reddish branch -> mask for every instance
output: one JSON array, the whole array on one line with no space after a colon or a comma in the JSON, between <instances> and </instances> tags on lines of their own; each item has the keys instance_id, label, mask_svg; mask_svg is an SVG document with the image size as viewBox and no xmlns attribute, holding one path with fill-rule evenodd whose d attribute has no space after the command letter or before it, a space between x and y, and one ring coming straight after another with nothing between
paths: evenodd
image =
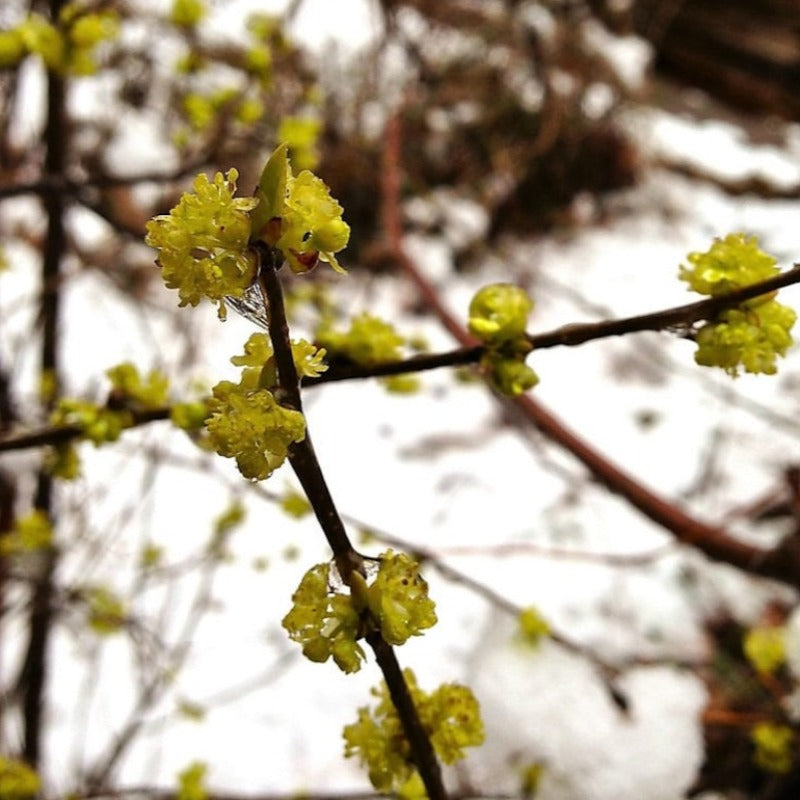
<instances>
[{"instance_id":1,"label":"reddish branch","mask_svg":"<svg viewBox=\"0 0 800 800\"><path fill-rule=\"evenodd\" d=\"M524 395L514 400L502 398L503 402L516 404L528 420L552 440L569 451L585 465L599 482L625 499L647 517L669 531L681 542L695 547L714 560L730 564L751 573L775 579L796 586L800 585L800 542L797 537L789 536L774 549L760 548L741 541L724 528L702 522L670 501L647 488L568 428L532 396ZM401 182L401 118L396 114L390 118L385 132L382 171L382 223L394 258L419 291L424 301L439 318L446 329L465 347L474 347L475 341L444 305L437 291L403 249L399 193ZM799 271L796 266L791 275Z\"/></svg>"}]
</instances>

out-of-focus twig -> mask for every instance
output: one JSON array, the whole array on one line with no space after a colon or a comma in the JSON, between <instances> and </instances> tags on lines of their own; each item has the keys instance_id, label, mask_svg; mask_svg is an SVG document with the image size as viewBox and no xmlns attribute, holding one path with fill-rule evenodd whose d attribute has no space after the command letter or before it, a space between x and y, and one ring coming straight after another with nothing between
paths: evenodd
<instances>
[{"instance_id":1,"label":"out-of-focus twig","mask_svg":"<svg viewBox=\"0 0 800 800\"><path fill-rule=\"evenodd\" d=\"M498 398L500 402L512 404L533 424L549 438L570 452L589 469L595 478L612 492L621 496L644 515L670 532L683 544L694 546L712 559L733 565L750 573L772 578L796 586L800 585L800 542L789 536L777 548L769 549L753 546L736 538L724 528L703 522L645 486L572 431L531 395L524 395L516 399ZM424 302L463 347L472 347L476 342L446 307L435 287L422 273L403 248L399 195L401 180L402 129L399 114L393 114L388 121L385 132L382 171L382 215L384 231L395 260L418 290ZM795 268L785 274L794 276Z\"/></svg>"}]
</instances>

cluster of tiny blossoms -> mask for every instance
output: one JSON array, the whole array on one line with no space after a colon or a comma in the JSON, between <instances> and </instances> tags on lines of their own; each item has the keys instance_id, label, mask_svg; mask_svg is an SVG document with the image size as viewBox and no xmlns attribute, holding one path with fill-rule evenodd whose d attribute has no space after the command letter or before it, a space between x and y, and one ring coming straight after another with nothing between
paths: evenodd
<instances>
[{"instance_id":1,"label":"cluster of tiny blossoms","mask_svg":"<svg viewBox=\"0 0 800 800\"><path fill-rule=\"evenodd\" d=\"M774 374L777 370L775 362L777 356L784 356L792 343L791 330L796 320L796 313L790 308L775 301L774 293L743 303L739 307L722 311L717 319L702 326L696 334L697 349L694 360L702 366L718 366L734 377L738 375L740 367L749 373ZM681 267L680 278L688 283L690 288L698 293L716 296L770 278L779 272L775 259L761 250L755 237L735 233L716 240L707 252L690 254L687 259L693 268Z\"/></svg>"},{"instance_id":2,"label":"cluster of tiny blossoms","mask_svg":"<svg viewBox=\"0 0 800 800\"><path fill-rule=\"evenodd\" d=\"M325 662L330 656L344 672L356 672L360 667L365 654L357 641L371 631L378 630L388 644L399 645L436 623L435 604L428 596L428 585L419 572L419 564L405 554L389 550L381 556L376 577L369 586L361 575L354 574L350 594L343 594L332 586L329 564L316 564L305 575L293 596L293 606L282 622L291 638L302 645L304 654L312 661Z\"/></svg>"},{"instance_id":3,"label":"cluster of tiny blossoms","mask_svg":"<svg viewBox=\"0 0 800 800\"><path fill-rule=\"evenodd\" d=\"M379 699L375 709L360 708L357 722L344 727L345 757L357 756L367 768L371 783L380 792L396 792L401 796L424 796L411 757L410 748L395 708L391 700L387 686L384 682L379 689L373 689L371 693ZM478 702L468 687L456 684L444 684L429 694L418 688L413 671L406 669L404 674L422 725L429 737L437 756L445 763L450 764L464 758L464 748L481 745L485 737Z\"/></svg>"},{"instance_id":4,"label":"cluster of tiny blossoms","mask_svg":"<svg viewBox=\"0 0 800 800\"><path fill-rule=\"evenodd\" d=\"M27 800L34 797L40 792L41 782L36 772L22 761L12 758L0 754L0 796L5 800Z\"/></svg>"},{"instance_id":5,"label":"cluster of tiny blossoms","mask_svg":"<svg viewBox=\"0 0 800 800\"><path fill-rule=\"evenodd\" d=\"M216 385L208 402L208 416L206 423L210 443L221 456L234 458L241 473L251 480L267 479L284 461L292 444L305 438L305 419L301 412L280 405L271 389L277 381L272 348L266 333L255 333L249 338L243 355L232 357L232 364L243 367L239 383L224 380ZM308 375L316 375L328 368L322 361L323 353L305 340L291 343L298 373Z\"/></svg>"},{"instance_id":6,"label":"cluster of tiny blossoms","mask_svg":"<svg viewBox=\"0 0 800 800\"><path fill-rule=\"evenodd\" d=\"M326 184L306 170L294 177L284 147L278 147L267 162L255 197L235 198L237 172L234 168L225 175L217 172L212 182L203 173L194 180L194 191L185 193L169 214L156 217L148 223L146 243L158 250L157 262L167 287L177 289L181 305L197 305L204 297L217 304L223 315L225 297L240 298L255 280L258 262L255 246L258 242L277 249L295 272L309 271L321 259L342 272L334 254L347 245L350 229L341 219L342 208L330 195ZM271 348L265 335L259 334L249 340L244 354L233 361L244 368L239 383L224 381L216 385L208 404L206 424L210 443L220 455L235 458L241 473L252 480L266 479L286 459L290 445L305 438L305 423L301 412L281 405L271 390L278 384ZM300 375L316 375L326 368L322 361L323 352L307 342L293 342L292 350Z\"/></svg>"},{"instance_id":7,"label":"cluster of tiny blossoms","mask_svg":"<svg viewBox=\"0 0 800 800\"><path fill-rule=\"evenodd\" d=\"M315 338L334 357L339 356L362 366L371 366L402 359L402 348L406 340L395 329L393 325L365 311L351 319L349 330L345 331L334 330L329 324L320 324L315 333Z\"/></svg>"},{"instance_id":8,"label":"cluster of tiny blossoms","mask_svg":"<svg viewBox=\"0 0 800 800\"><path fill-rule=\"evenodd\" d=\"M134 424L136 414L162 408L168 403L169 385L166 376L158 370L152 370L143 377L132 363L126 362L107 369L106 374L112 386L106 401L103 405L80 399L65 397L59 399L50 417L51 424L58 426L74 426L80 429L81 438L92 442L97 446L117 440L123 431ZM66 441L55 446L48 463L51 474L66 480L74 479L80 472L80 463L73 441Z\"/></svg>"},{"instance_id":9,"label":"cluster of tiny blossoms","mask_svg":"<svg viewBox=\"0 0 800 800\"><path fill-rule=\"evenodd\" d=\"M330 195L328 188L323 181L306 169L296 177L289 175L287 185L286 209L282 217L281 235L275 244L283 253L293 271L299 273L312 269L319 260L329 263L337 272L344 273L334 254L343 249L349 240L350 227L341 219L342 207Z\"/></svg>"},{"instance_id":10,"label":"cluster of tiny blossoms","mask_svg":"<svg viewBox=\"0 0 800 800\"><path fill-rule=\"evenodd\" d=\"M533 302L524 290L510 284L501 283L485 286L476 293L469 306L468 330L486 345L486 351L481 361L481 366L495 387L504 394L516 397L536 385L539 379L535 372L525 364L525 358L532 348L525 334L528 315L533 308Z\"/></svg>"},{"instance_id":11,"label":"cluster of tiny blossoms","mask_svg":"<svg viewBox=\"0 0 800 800\"><path fill-rule=\"evenodd\" d=\"M334 255L347 244L350 229L341 219L342 210L321 180L306 170L294 177L282 145L267 162L254 198L234 200L236 172L195 179L194 194L185 194L174 210L149 222L147 243L159 250L158 260L166 285L179 291L180 305L195 305L205 296L221 307L224 297L240 297L256 278L258 244L278 250L294 272L307 272L321 260L343 273ZM366 655L358 641L370 634L379 634L389 645L399 645L437 623L435 608L417 563L407 555L389 550L381 557L372 582L356 571L348 578L349 590L334 587L331 564L318 564L307 571L292 598L293 606L281 623L311 661L323 662L332 657L343 672L357 672ZM207 403L205 423L210 444L223 456L235 458L241 474L256 481L268 477L286 458L291 446L305 438L305 419L299 411L283 406L276 397L279 382L271 342L265 334L253 334L233 363L243 369L238 384L227 380L216 385ZM348 755L358 755L368 767L373 785L383 790L402 787L420 796L425 794L397 713L385 687L374 716L361 708L358 722L344 729ZM412 673L405 674L421 720L439 757L448 764L462 757L464 747L481 743L484 735L476 700L465 686L445 685L428 696L417 688ZM346 339L351 359L375 362L398 357L402 340L391 327L365 316ZM291 344L294 361L300 376L315 376L325 369L324 351L302 340ZM507 362L517 358L509 338L494 339L493 347ZM524 323L515 336L524 333Z\"/></svg>"},{"instance_id":12,"label":"cluster of tiny blossoms","mask_svg":"<svg viewBox=\"0 0 800 800\"><path fill-rule=\"evenodd\" d=\"M80 76L93 74L97 71L96 49L101 43L116 38L119 30L119 15L113 11L89 11L86 3L72 2L64 5L59 13L56 25L52 24L40 14L32 13L16 26L0 32L0 69L14 67L24 58L29 55L39 56L48 68L60 73Z\"/></svg>"},{"instance_id":13,"label":"cluster of tiny blossoms","mask_svg":"<svg viewBox=\"0 0 800 800\"><path fill-rule=\"evenodd\" d=\"M166 215L157 216L147 224L146 243L159 251L157 262L166 287L178 290L181 306L189 305L196 306L205 297L221 306L224 296L241 297L254 280L257 262L254 252L248 247L251 229L249 213L259 202L254 198L234 198L238 170L232 169L224 176L218 171L211 182L205 174L198 175L193 183L194 193L183 193L178 204Z\"/></svg>"},{"instance_id":14,"label":"cluster of tiny blossoms","mask_svg":"<svg viewBox=\"0 0 800 800\"><path fill-rule=\"evenodd\" d=\"M325 183L306 170L294 177L283 146L277 149L268 162L262 180L256 197L234 198L238 171L231 169L224 176L218 171L211 182L205 174L198 175L194 182L194 192L186 192L168 215L159 215L147 223L146 243L158 250L158 261L166 287L178 290L181 305L196 305L205 297L216 303L222 313L224 297L241 297L256 278L257 261L252 244L258 240L278 249L294 272L307 272L320 261L328 262L336 271L344 272L334 255L347 245L350 229L341 217L343 209L331 196Z\"/></svg>"},{"instance_id":15,"label":"cluster of tiny blossoms","mask_svg":"<svg viewBox=\"0 0 800 800\"><path fill-rule=\"evenodd\" d=\"M796 738L795 733L790 727L769 722L762 722L755 725L751 732L751 738L754 748L754 760L757 766L767 772L778 774L786 774L791 770L795 762Z\"/></svg>"}]
</instances>

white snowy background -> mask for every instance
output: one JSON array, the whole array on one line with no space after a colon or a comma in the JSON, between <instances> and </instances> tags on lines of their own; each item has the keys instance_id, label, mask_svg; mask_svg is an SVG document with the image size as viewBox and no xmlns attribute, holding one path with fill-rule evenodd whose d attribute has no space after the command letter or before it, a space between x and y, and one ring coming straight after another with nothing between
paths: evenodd
<instances>
[{"instance_id":1,"label":"white snowy background","mask_svg":"<svg viewBox=\"0 0 800 800\"><path fill-rule=\"evenodd\" d=\"M706 690L690 670L669 664L704 659L703 620L716 608L729 608L743 621L753 621L776 587L747 579L676 546L657 526L592 482L580 464L532 430L525 434L504 424L500 408L479 385L463 386L446 371L423 375L423 392L410 398L390 395L375 382L325 385L305 394L309 429L332 492L354 535L362 525L438 552L442 560L517 606L535 606L562 635L597 655L595 662L550 641L534 652L515 642L513 619L466 586L427 570L440 621L435 629L399 650L401 663L414 669L423 689L448 681L467 681L481 700L488 741L459 768L488 793L518 789L515 765L543 761L542 800L678 800L702 763L701 714ZM342 758L341 727L353 720L381 675L371 662L355 677L304 660L279 625L304 570L329 556L314 521L289 519L270 499L294 483L286 467L262 487L248 485L224 459L206 457L166 424L155 424L101 450L83 445L84 479L64 490L63 540L84 543L64 558L59 577L64 584L90 576L136 598L134 608L158 625L141 636L176 642L200 580L192 574L168 586L137 586L136 556L147 541L163 546L168 564L191 557L210 536L211 520L236 496L247 506L247 520L229 543L231 558L215 574L208 611L189 637L192 648L171 689L147 718L118 775L121 785L173 785L176 773L195 759L209 762L211 787L253 793L368 788L363 772ZM779 485L783 467L798 462L800 361L792 351L776 377L731 379L694 366L692 344L655 333L533 353L530 362L542 379L535 396L574 430L640 480L709 521ZM424 272L434 277L450 309L463 316L473 291L488 282L521 275L537 299L529 330L666 308L690 300L676 270L689 251L708 249L714 236L739 231L755 234L786 268L800 257L799 202L728 197L712 186L651 168L636 187L611 197L602 222L504 246L476 273L456 273L448 239L409 235L407 247ZM210 307L180 312L181 336L175 335L174 298L166 291L149 306L132 306L89 272L67 282L63 350L70 393L100 395L102 370L125 359L210 383L235 374L229 360L252 330L237 317L221 325ZM78 619L66 619L53 646L46 761L53 791L101 757L135 709L134 650L124 636L96 641ZM647 158L684 159L726 177L761 175L775 183L799 181L800 130L786 149L750 146L736 127L639 109L628 112L627 125ZM425 334L433 350L454 345L436 324L405 313L412 291L401 277L350 277L334 288L352 313L367 308L395 320L400 330ZM296 22L297 36L318 52L333 38L345 49L363 46L374 32L375 17L366 1L307 2ZM33 374L35 348L15 350L31 324L33 285L23 251L14 252L11 272L0 277L2 348L24 354L18 371ZM443 195L409 208L409 217L439 212L480 236L482 220L474 207ZM630 702L627 714L613 703L597 661L622 669L614 685ZM240 6L278 10L283 3L216 3L220 19L238 18ZM1 667L5 675L22 644L5 632ZM121 145L131 171L159 156L145 147L134 154ZM181 701L208 709L200 723L175 713ZM757 542L773 541L783 530L741 530ZM32 465L37 454L2 455L3 464ZM699 493L692 491L709 463L714 479ZM630 564L605 563L592 555L634 556ZM800 291L791 287L781 299L800 308ZM19 202L9 214L30 215L36 207ZM186 341L197 348L190 369Z\"/></svg>"}]
</instances>

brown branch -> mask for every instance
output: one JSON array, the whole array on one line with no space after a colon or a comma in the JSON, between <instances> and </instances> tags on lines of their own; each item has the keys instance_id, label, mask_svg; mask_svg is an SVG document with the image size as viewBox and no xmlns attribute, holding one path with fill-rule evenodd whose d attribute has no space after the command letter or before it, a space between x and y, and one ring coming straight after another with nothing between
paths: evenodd
<instances>
[{"instance_id":1,"label":"brown branch","mask_svg":"<svg viewBox=\"0 0 800 800\"><path fill-rule=\"evenodd\" d=\"M524 395L516 399L498 398L501 402L512 405L549 438L570 452L589 469L596 479L611 491L620 495L644 515L672 533L681 543L696 547L712 559L733 565L751 573L775 579L796 586L800 584L800 542L794 537L788 537L775 549L767 549L753 546L739 540L723 528L702 522L651 490L621 469L566 426L533 397ZM425 302L439 318L444 327L465 347L473 347L475 342L445 306L435 288L420 271L404 250L402 243L398 199L394 193L399 185L401 134L399 115L394 115L388 122L384 140L383 173L391 172L383 180L385 229L394 256ZM797 266L783 275L794 282ZM711 298L715 303L731 300L727 298ZM562 331L561 336L571 337L570 331Z\"/></svg>"},{"instance_id":2,"label":"brown branch","mask_svg":"<svg viewBox=\"0 0 800 800\"><path fill-rule=\"evenodd\" d=\"M47 426L31 431L10 436L0 439L0 453L42 446L56 446L83 437L85 433L84 427L77 424ZM132 423L126 430L157 421L169 419L172 407L167 406L141 411L132 411Z\"/></svg>"},{"instance_id":3,"label":"brown branch","mask_svg":"<svg viewBox=\"0 0 800 800\"><path fill-rule=\"evenodd\" d=\"M0 185L0 200L29 194L45 196L55 193L66 195L73 195L90 188L111 188L132 187L145 183L170 183L183 180L209 164L208 157L197 157L173 170L168 171L158 170L140 173L133 176L116 176L112 174L106 174L75 180L58 173L53 174L47 173L36 180Z\"/></svg>"},{"instance_id":4,"label":"brown branch","mask_svg":"<svg viewBox=\"0 0 800 800\"><path fill-rule=\"evenodd\" d=\"M688 329L694 321L714 319L722 310L754 298L800 282L800 264L795 264L792 269L761 282L741 288L727 294L663 310L626 318L589 323L573 323L547 332L526 335L535 350L558 346L576 346L593 340L643 331L658 331L670 328L684 327ZM414 373L479 363L485 351L484 345L473 344L471 338L464 338L465 346L445 352L420 354L404 359L373 365L349 364L334 364L325 372L316 377L304 377L301 382L302 388L311 388L320 384ZM80 425L47 426L28 432L0 438L0 453L46 445L57 445L82 436L84 431ZM141 412L134 412L133 427L168 418L170 409L165 407Z\"/></svg>"},{"instance_id":5,"label":"brown branch","mask_svg":"<svg viewBox=\"0 0 800 800\"><path fill-rule=\"evenodd\" d=\"M430 800L447 800L440 767L429 736L421 721L393 649L383 638L379 630L373 630L364 638L372 648L403 727L413 760ZM319 523L331 547L341 577L349 586L354 572L364 573L363 558L353 547L331 496L311 442L310 433L306 430L305 439L290 446L289 461L313 509ZM276 393L284 405L302 412L300 384L293 358L281 286L277 273L276 255L262 245L258 249L260 260L259 278L269 316L269 333L273 348L279 383Z\"/></svg>"},{"instance_id":6,"label":"brown branch","mask_svg":"<svg viewBox=\"0 0 800 800\"><path fill-rule=\"evenodd\" d=\"M795 264L792 269L766 280L723 295L663 310L626 318L589 323L573 323L547 332L526 335L535 350L558 346L576 346L593 340L643 331L659 331L669 328L684 327L688 329L695 321L713 319L724 309L754 298L800 282L800 264ZM416 355L408 358L374 365L346 364L334 364L325 372L316 377L304 377L301 382L303 388L311 388L319 384L423 372L441 368L448 368L479 363L485 351L484 345L473 344L471 338L464 338L465 346L449 351ZM0 453L40 446L61 444L84 435L80 425L46 426L32 431L0 437ZM168 418L170 409L165 407L141 412L134 412L133 427ZM464 331L453 317L454 330ZM450 314L442 307L442 313Z\"/></svg>"},{"instance_id":7,"label":"brown branch","mask_svg":"<svg viewBox=\"0 0 800 800\"><path fill-rule=\"evenodd\" d=\"M704 320L713 320L724 310L761 296L800 282L800 264L795 264L791 269L760 282L743 287L725 294L662 310L620 319L605 320L594 323L574 323L543 333L527 334L527 338L534 349L544 349L557 346L576 346L593 340L645 331L662 331L670 328L688 332L694 323ZM466 346L442 353L416 355L409 358L375 365L334 365L326 372L315 378L303 380L303 386L346 380L388 376L478 363L485 352L485 346L465 343L470 339L461 339Z\"/></svg>"},{"instance_id":8,"label":"brown branch","mask_svg":"<svg viewBox=\"0 0 800 800\"><path fill-rule=\"evenodd\" d=\"M54 615L55 574L58 560L57 545L51 545L44 552L31 599L27 642L18 680L18 690L22 700L24 738L23 753L26 761L36 769L41 755L49 665L48 658ZM40 313L41 335L41 375L44 383L52 385L55 390L45 404L50 404L57 393L59 380L59 341L61 297L60 272L66 244L65 215L65 199L59 191L53 191L43 196L47 227L42 260ZM45 133L45 172L59 176L64 172L68 150L65 83L62 77L51 70L47 76L47 121ZM53 479L43 465L38 471L34 507L54 520ZM49 0L50 19L56 19L61 5L61 0Z\"/></svg>"},{"instance_id":9,"label":"brown branch","mask_svg":"<svg viewBox=\"0 0 800 800\"><path fill-rule=\"evenodd\" d=\"M334 503L314 450L308 430L303 440L292 445L289 451L289 461L303 488L333 553L341 577L349 585L353 570L363 572L363 561L351 543ZM271 250L265 247L259 247L260 263L259 278L269 315L269 333L274 351L279 383L280 400L283 405L303 413L299 381L292 353L281 285L277 274L276 257Z\"/></svg>"},{"instance_id":10,"label":"brown branch","mask_svg":"<svg viewBox=\"0 0 800 800\"><path fill-rule=\"evenodd\" d=\"M536 350L561 345L574 346L596 339L645 331L659 331L671 328L689 331L692 324L705 320L714 320L721 312L744 302L795 284L800 283L800 264L794 264L791 269L760 282L736 289L723 295L719 295L692 303L622 319L568 325L547 333L528 335L528 340Z\"/></svg>"}]
</instances>

